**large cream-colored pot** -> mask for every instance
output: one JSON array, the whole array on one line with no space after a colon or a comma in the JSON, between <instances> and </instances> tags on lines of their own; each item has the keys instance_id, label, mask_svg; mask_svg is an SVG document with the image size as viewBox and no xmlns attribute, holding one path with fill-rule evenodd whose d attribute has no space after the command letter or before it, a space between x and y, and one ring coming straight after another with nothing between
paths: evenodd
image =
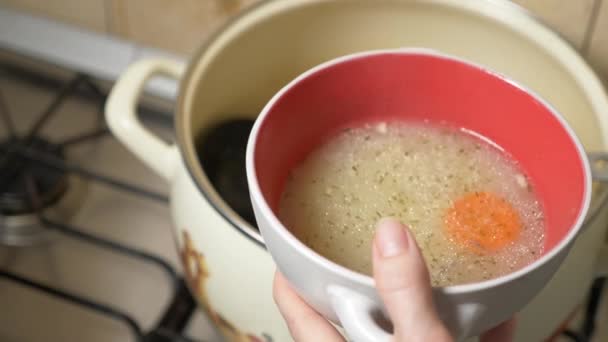
<instances>
[{"instance_id":1,"label":"large cream-colored pot","mask_svg":"<svg viewBox=\"0 0 608 342\"><path fill-rule=\"evenodd\" d=\"M470 60L500 72L537 92L561 112L579 136L586 149L592 151L604 150L608 141L608 101L598 79L574 50L555 34L517 7L506 1L454 0L419 1L359 0L274 0L260 3L230 22L207 42L192 58L187 68L171 60L151 59L138 62L128 69L114 87L106 106L107 119L114 134L129 148L169 183L177 243L191 289L228 339L286 341L290 339L285 325L272 301L271 284L275 267L258 232L232 211L218 195L200 167L195 151L195 138L207 128L219 122L239 116L255 117L275 92L303 71L337 56L364 50L406 47L427 47ZM545 289L520 315L518 341L536 341L548 337L582 300L593 277L595 260L604 238L607 216L601 211L589 223L557 274ZM137 98L147 80L158 73L181 80L175 115L177 145L167 145L142 127L135 115ZM602 190L596 187L595 206L599 204Z\"/></svg>"}]
</instances>

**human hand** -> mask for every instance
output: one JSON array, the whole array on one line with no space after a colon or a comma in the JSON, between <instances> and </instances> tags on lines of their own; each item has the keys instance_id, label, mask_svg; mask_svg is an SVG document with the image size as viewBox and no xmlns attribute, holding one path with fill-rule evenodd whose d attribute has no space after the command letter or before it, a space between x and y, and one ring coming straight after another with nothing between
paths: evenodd
<instances>
[{"instance_id":1,"label":"human hand","mask_svg":"<svg viewBox=\"0 0 608 342\"><path fill-rule=\"evenodd\" d=\"M378 292L385 305L388 314L394 326L393 342L413 342L424 341L443 342L454 341L439 318L433 300L429 274L419 249L412 235L406 227L394 219L384 219L378 225L372 249L374 276ZM304 302L290 286L285 278L277 271L274 281L273 296L294 340L298 342L318 341L329 342L341 342L345 341L341 334L324 318ZM509 342L513 340L515 321L511 319L484 333L479 342Z\"/></svg>"}]
</instances>

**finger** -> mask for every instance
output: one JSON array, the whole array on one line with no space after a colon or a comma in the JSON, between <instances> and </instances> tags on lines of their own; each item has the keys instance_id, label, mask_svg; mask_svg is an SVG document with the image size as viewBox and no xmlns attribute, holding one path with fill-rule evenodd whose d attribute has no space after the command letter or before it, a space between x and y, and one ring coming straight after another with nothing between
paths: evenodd
<instances>
[{"instance_id":1,"label":"finger","mask_svg":"<svg viewBox=\"0 0 608 342\"><path fill-rule=\"evenodd\" d=\"M516 321L514 318L512 318L502 323L482 334L480 338L480 342L510 342L514 340Z\"/></svg>"},{"instance_id":2,"label":"finger","mask_svg":"<svg viewBox=\"0 0 608 342\"><path fill-rule=\"evenodd\" d=\"M291 287L281 273L277 271L275 275L273 289L273 297L278 307L288 326L289 331L296 342L318 341L327 342L344 342L344 340L338 332L329 322L303 301Z\"/></svg>"},{"instance_id":3,"label":"finger","mask_svg":"<svg viewBox=\"0 0 608 342\"><path fill-rule=\"evenodd\" d=\"M451 337L439 319L434 306L429 275L423 258L416 244L415 240L407 228L398 221L393 219L383 219L377 226L373 247L373 259L374 277L379 294L383 301L393 323L397 340L401 337L407 337L407 341L450 341Z\"/></svg>"}]
</instances>

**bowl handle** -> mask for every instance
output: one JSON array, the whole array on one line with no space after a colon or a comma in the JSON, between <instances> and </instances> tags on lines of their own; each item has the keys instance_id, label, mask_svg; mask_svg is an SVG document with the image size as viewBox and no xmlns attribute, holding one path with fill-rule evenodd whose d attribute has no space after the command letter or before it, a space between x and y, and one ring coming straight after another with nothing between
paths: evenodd
<instances>
[{"instance_id":1,"label":"bowl handle","mask_svg":"<svg viewBox=\"0 0 608 342\"><path fill-rule=\"evenodd\" d=\"M381 313L382 309L373 301L367 297L353 290L337 285L330 285L327 290L331 301L331 304L339 319L350 341L359 342L389 342L393 336L378 324L374 317Z\"/></svg>"},{"instance_id":2,"label":"bowl handle","mask_svg":"<svg viewBox=\"0 0 608 342\"><path fill-rule=\"evenodd\" d=\"M390 323L380 325L380 322L388 322L383 310L378 303L352 289L337 285L329 285L328 292L332 307L336 314L350 341L359 342L388 342L393 340L392 333L382 326L390 325ZM451 312L455 318L446 321L445 317L441 318L448 329L451 335L455 337L455 341L461 342L472 336L471 333L475 323L488 312L484 305L477 303L467 303L458 305L458 312ZM438 313L441 317L441 308ZM448 313L447 309L444 313Z\"/></svg>"},{"instance_id":3,"label":"bowl handle","mask_svg":"<svg viewBox=\"0 0 608 342\"><path fill-rule=\"evenodd\" d=\"M136 112L138 100L148 80L154 75L164 75L177 79L181 77L185 66L181 63L170 59L154 58L140 60L132 64L121 76L113 87L106 103L105 111L108 124L113 134L139 158L153 170L168 181L172 179L178 155L178 151L174 144L168 144L145 128L137 117Z\"/></svg>"}]
</instances>

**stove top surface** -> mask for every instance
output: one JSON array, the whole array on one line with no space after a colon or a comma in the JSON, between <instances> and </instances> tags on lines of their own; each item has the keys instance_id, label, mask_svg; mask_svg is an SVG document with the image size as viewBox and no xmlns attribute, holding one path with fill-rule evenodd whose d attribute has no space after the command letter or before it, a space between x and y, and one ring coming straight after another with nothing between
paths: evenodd
<instances>
[{"instance_id":1,"label":"stove top surface","mask_svg":"<svg viewBox=\"0 0 608 342\"><path fill-rule=\"evenodd\" d=\"M0 62L0 92L2 96L0 135L0 258L0 302L4 304L0 314L0 341L134 341L137 334L146 341L217 341L217 335L203 314L195 309L194 301L180 280L179 260L174 245L165 183L125 149L108 133L101 110L105 96L87 77L81 75L54 85L46 80L27 77ZM169 119L146 120L155 131L168 139L173 139ZM192 316L175 314L194 310Z\"/></svg>"}]
</instances>

